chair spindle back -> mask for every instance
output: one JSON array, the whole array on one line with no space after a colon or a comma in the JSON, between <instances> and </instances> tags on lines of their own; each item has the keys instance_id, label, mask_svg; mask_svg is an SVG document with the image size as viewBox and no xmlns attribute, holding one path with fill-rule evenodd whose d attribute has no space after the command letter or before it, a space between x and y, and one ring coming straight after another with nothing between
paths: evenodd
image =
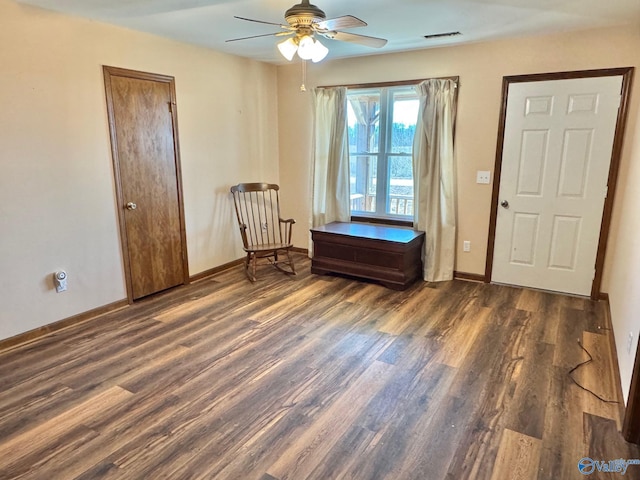
<instances>
[{"instance_id":1,"label":"chair spindle back","mask_svg":"<svg viewBox=\"0 0 640 480\"><path fill-rule=\"evenodd\" d=\"M245 248L286 243L287 239L283 235L280 219L279 194L279 186L274 184L258 183L237 185L231 189L234 199L235 208Z\"/></svg>"}]
</instances>

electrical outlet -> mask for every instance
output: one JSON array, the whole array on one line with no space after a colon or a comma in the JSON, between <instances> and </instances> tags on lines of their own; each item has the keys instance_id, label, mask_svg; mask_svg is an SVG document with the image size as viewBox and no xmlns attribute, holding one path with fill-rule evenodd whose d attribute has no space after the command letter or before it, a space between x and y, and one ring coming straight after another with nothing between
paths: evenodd
<instances>
[{"instance_id":1,"label":"electrical outlet","mask_svg":"<svg viewBox=\"0 0 640 480\"><path fill-rule=\"evenodd\" d=\"M476 183L479 184L490 184L491 171L477 171L477 176Z\"/></svg>"},{"instance_id":2,"label":"electrical outlet","mask_svg":"<svg viewBox=\"0 0 640 480\"><path fill-rule=\"evenodd\" d=\"M470 252L471 250L471 242L467 240L463 241L463 251L466 252Z\"/></svg>"},{"instance_id":3,"label":"electrical outlet","mask_svg":"<svg viewBox=\"0 0 640 480\"><path fill-rule=\"evenodd\" d=\"M58 294L67 290L67 273L63 270L59 270L53 274L54 285Z\"/></svg>"},{"instance_id":4,"label":"electrical outlet","mask_svg":"<svg viewBox=\"0 0 640 480\"><path fill-rule=\"evenodd\" d=\"M630 356L632 350L633 344L634 334L633 332L629 332L627 343L627 352Z\"/></svg>"}]
</instances>

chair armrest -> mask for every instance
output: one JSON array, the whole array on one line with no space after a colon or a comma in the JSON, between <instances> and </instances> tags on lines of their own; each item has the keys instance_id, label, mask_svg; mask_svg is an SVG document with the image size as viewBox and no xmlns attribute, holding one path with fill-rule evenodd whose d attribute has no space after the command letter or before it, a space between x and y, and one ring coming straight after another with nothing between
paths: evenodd
<instances>
[{"instance_id":1,"label":"chair armrest","mask_svg":"<svg viewBox=\"0 0 640 480\"><path fill-rule=\"evenodd\" d=\"M291 245L292 231L292 225L296 223L294 219L285 219L279 218L279 222L282 224L285 224L285 236L287 239L287 243Z\"/></svg>"}]
</instances>

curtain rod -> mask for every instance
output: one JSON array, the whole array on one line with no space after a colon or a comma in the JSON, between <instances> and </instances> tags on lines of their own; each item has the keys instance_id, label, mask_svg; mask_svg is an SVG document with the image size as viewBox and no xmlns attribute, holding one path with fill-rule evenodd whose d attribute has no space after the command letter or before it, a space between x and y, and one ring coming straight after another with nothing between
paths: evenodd
<instances>
[{"instance_id":1,"label":"curtain rod","mask_svg":"<svg viewBox=\"0 0 640 480\"><path fill-rule=\"evenodd\" d=\"M459 86L459 76L450 76L448 77L437 77L412 80L384 82L370 83L361 84L341 85L330 85L318 86L317 88L323 89L328 88L345 87L349 89L366 88L384 87L399 86L412 85L416 85L426 80L436 79L441 80L453 80Z\"/></svg>"}]
</instances>

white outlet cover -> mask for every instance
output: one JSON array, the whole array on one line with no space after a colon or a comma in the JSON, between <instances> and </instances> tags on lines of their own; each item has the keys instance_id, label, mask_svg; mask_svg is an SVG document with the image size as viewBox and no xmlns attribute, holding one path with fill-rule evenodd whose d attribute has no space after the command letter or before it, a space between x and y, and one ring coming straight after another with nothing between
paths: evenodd
<instances>
[{"instance_id":1,"label":"white outlet cover","mask_svg":"<svg viewBox=\"0 0 640 480\"><path fill-rule=\"evenodd\" d=\"M491 171L477 171L477 176L476 183L479 184L490 184L491 175Z\"/></svg>"}]
</instances>

